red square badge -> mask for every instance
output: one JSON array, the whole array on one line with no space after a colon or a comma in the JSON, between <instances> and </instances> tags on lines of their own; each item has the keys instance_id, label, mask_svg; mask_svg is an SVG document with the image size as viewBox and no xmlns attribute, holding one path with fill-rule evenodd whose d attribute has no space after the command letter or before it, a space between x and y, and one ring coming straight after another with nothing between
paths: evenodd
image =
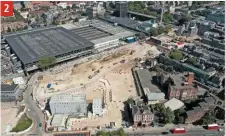
<instances>
[{"instance_id":1,"label":"red square badge","mask_svg":"<svg viewBox=\"0 0 225 136\"><path fill-rule=\"evenodd\" d=\"M1 16L13 16L13 1L1 1Z\"/></svg>"}]
</instances>

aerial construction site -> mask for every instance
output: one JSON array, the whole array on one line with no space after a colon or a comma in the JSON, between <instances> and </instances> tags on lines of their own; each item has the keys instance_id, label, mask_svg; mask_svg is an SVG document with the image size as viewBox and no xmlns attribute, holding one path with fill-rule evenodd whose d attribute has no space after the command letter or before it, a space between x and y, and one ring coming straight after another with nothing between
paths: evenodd
<instances>
[{"instance_id":1,"label":"aerial construction site","mask_svg":"<svg viewBox=\"0 0 225 136\"><path fill-rule=\"evenodd\" d=\"M91 60L85 63L61 69L57 68L58 69L49 70L52 72L47 72L42 74L38 81L37 85L34 91L34 98L38 101L40 106L44 107L46 100L54 95L65 94L86 94L87 103L91 103L93 99L99 98L103 100L104 110L104 115L101 117L99 117L88 115L88 118L82 119L83 123L87 127L105 126L111 122L115 122L118 127L121 127L122 119L121 110L123 110L124 106L123 102L129 98L137 96L135 87L131 71L131 68L137 65L138 58L144 58L146 54L149 50L154 53L158 53L156 48L152 47L148 44L135 43L125 46L124 46L106 53L107 54L95 60ZM84 126L73 126L76 128L83 128ZM75 124L80 125L82 124Z\"/></svg>"}]
</instances>

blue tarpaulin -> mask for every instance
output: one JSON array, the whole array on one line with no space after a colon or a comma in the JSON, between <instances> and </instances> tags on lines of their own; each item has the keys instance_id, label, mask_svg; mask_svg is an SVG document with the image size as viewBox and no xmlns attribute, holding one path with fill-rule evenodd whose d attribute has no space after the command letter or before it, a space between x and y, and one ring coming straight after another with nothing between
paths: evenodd
<instances>
[{"instance_id":1,"label":"blue tarpaulin","mask_svg":"<svg viewBox=\"0 0 225 136\"><path fill-rule=\"evenodd\" d=\"M49 84L48 83L47 88L50 88L52 84Z\"/></svg>"}]
</instances>

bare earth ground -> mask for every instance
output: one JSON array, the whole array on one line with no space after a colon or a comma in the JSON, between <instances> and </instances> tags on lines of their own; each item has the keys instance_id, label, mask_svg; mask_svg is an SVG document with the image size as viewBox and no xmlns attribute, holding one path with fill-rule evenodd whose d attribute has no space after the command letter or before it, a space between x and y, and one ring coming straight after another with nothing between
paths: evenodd
<instances>
[{"instance_id":1,"label":"bare earth ground","mask_svg":"<svg viewBox=\"0 0 225 136\"><path fill-rule=\"evenodd\" d=\"M15 118L16 120L17 111L18 113L19 108L15 107L13 102L2 102L1 105L1 135L3 135L4 134L6 129L7 129L7 126L15 125L16 123Z\"/></svg>"},{"instance_id":2,"label":"bare earth ground","mask_svg":"<svg viewBox=\"0 0 225 136\"><path fill-rule=\"evenodd\" d=\"M103 126L107 125L111 122L115 122L118 128L120 127L122 122L121 110L123 110L123 102L129 98L137 96L133 79L131 69L135 64L134 59L137 57L144 57L147 51L151 50L155 51L156 48L146 44L140 46L138 43L134 43L131 48L126 48L122 51L100 60L91 61L74 67L70 67L62 70L58 72L53 71L52 74L47 74L43 76L43 79L40 83L36 91L37 93L37 100L41 103L44 99L53 95L60 94L77 94L82 93L86 94L87 101L91 103L94 98L103 98L106 106L105 111L105 115L102 117L88 117L90 118L80 120L83 124L87 124L89 126ZM52 83L52 89L47 89L47 84ZM99 70L99 73L98 73L90 79L88 77L95 74L93 73ZM110 94L109 95L110 89L112 93L112 101L109 100ZM130 54L131 50L136 50L131 56ZM120 63L121 60L125 60L125 63ZM78 127L76 122L73 127Z\"/></svg>"}]
</instances>

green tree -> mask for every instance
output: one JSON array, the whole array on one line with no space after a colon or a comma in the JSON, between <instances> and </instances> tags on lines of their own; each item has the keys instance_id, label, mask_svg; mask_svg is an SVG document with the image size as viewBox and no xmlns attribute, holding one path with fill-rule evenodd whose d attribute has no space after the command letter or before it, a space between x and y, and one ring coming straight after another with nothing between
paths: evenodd
<instances>
[{"instance_id":1,"label":"green tree","mask_svg":"<svg viewBox=\"0 0 225 136\"><path fill-rule=\"evenodd\" d=\"M189 58L187 59L187 63L188 63L194 66L197 64L197 59L194 57Z\"/></svg>"},{"instance_id":2,"label":"green tree","mask_svg":"<svg viewBox=\"0 0 225 136\"><path fill-rule=\"evenodd\" d=\"M158 29L153 27L150 29L150 34L151 36L155 36L159 35Z\"/></svg>"},{"instance_id":3,"label":"green tree","mask_svg":"<svg viewBox=\"0 0 225 136\"><path fill-rule=\"evenodd\" d=\"M69 6L67 6L67 9L70 10L72 8Z\"/></svg>"},{"instance_id":4,"label":"green tree","mask_svg":"<svg viewBox=\"0 0 225 136\"><path fill-rule=\"evenodd\" d=\"M204 116L203 118L202 116L201 123L202 125L206 125L214 123L216 119L215 116L216 115L212 112L207 112Z\"/></svg>"},{"instance_id":5,"label":"green tree","mask_svg":"<svg viewBox=\"0 0 225 136\"><path fill-rule=\"evenodd\" d=\"M16 19L17 21L24 20L20 13L16 10L14 9L13 11Z\"/></svg>"},{"instance_id":6,"label":"green tree","mask_svg":"<svg viewBox=\"0 0 225 136\"><path fill-rule=\"evenodd\" d=\"M178 21L180 26L181 25L182 25L187 22L191 20L191 19L190 15L186 15L188 14L184 15L183 15L181 19Z\"/></svg>"},{"instance_id":7,"label":"green tree","mask_svg":"<svg viewBox=\"0 0 225 136\"><path fill-rule=\"evenodd\" d=\"M166 12L165 14L164 12L163 18L163 22L167 23L171 23L173 19L172 15L170 13Z\"/></svg>"},{"instance_id":8,"label":"green tree","mask_svg":"<svg viewBox=\"0 0 225 136\"><path fill-rule=\"evenodd\" d=\"M159 103L155 104L155 110L156 110L162 113L162 114L166 112L165 106L163 104Z\"/></svg>"},{"instance_id":9,"label":"green tree","mask_svg":"<svg viewBox=\"0 0 225 136\"><path fill-rule=\"evenodd\" d=\"M165 26L164 29L164 33L169 33L169 30L170 32L172 28L171 27L171 26Z\"/></svg>"},{"instance_id":10,"label":"green tree","mask_svg":"<svg viewBox=\"0 0 225 136\"><path fill-rule=\"evenodd\" d=\"M225 2L224 1L220 1L218 5L223 6L225 6Z\"/></svg>"},{"instance_id":11,"label":"green tree","mask_svg":"<svg viewBox=\"0 0 225 136\"><path fill-rule=\"evenodd\" d=\"M81 15L82 16L87 16L87 13L86 12L82 12Z\"/></svg>"},{"instance_id":12,"label":"green tree","mask_svg":"<svg viewBox=\"0 0 225 136\"><path fill-rule=\"evenodd\" d=\"M38 63L40 68L44 68L51 65L56 63L56 58L54 57L44 57L40 58L40 59Z\"/></svg>"},{"instance_id":13,"label":"green tree","mask_svg":"<svg viewBox=\"0 0 225 136\"><path fill-rule=\"evenodd\" d=\"M51 8L48 6L41 6L40 9L46 11L47 11Z\"/></svg>"},{"instance_id":14,"label":"green tree","mask_svg":"<svg viewBox=\"0 0 225 136\"><path fill-rule=\"evenodd\" d=\"M78 22L80 20L77 18L75 18L73 22Z\"/></svg>"},{"instance_id":15,"label":"green tree","mask_svg":"<svg viewBox=\"0 0 225 136\"><path fill-rule=\"evenodd\" d=\"M148 1L147 5L150 6L150 5L154 5L155 4L154 1Z\"/></svg>"},{"instance_id":16,"label":"green tree","mask_svg":"<svg viewBox=\"0 0 225 136\"><path fill-rule=\"evenodd\" d=\"M131 11L135 12L144 13L146 11L145 6L145 4L143 2L139 1L133 1L135 2L130 1L129 3L128 1L128 9Z\"/></svg>"},{"instance_id":17,"label":"green tree","mask_svg":"<svg viewBox=\"0 0 225 136\"><path fill-rule=\"evenodd\" d=\"M164 27L163 26L159 26L158 29L158 33L159 35L163 33L164 33Z\"/></svg>"},{"instance_id":18,"label":"green tree","mask_svg":"<svg viewBox=\"0 0 225 136\"><path fill-rule=\"evenodd\" d=\"M9 26L7 29L7 32L12 32L12 30Z\"/></svg>"},{"instance_id":19,"label":"green tree","mask_svg":"<svg viewBox=\"0 0 225 136\"><path fill-rule=\"evenodd\" d=\"M35 20L37 23L40 19L40 17L38 16L37 17L36 15Z\"/></svg>"},{"instance_id":20,"label":"green tree","mask_svg":"<svg viewBox=\"0 0 225 136\"><path fill-rule=\"evenodd\" d=\"M25 6L24 1L21 1L20 3L23 9L25 9Z\"/></svg>"},{"instance_id":21,"label":"green tree","mask_svg":"<svg viewBox=\"0 0 225 136\"><path fill-rule=\"evenodd\" d=\"M64 21L62 21L62 24L66 24L66 22Z\"/></svg>"},{"instance_id":22,"label":"green tree","mask_svg":"<svg viewBox=\"0 0 225 136\"><path fill-rule=\"evenodd\" d=\"M167 106L166 111L164 115L164 122L167 123L172 123L174 120L174 112L168 107Z\"/></svg>"},{"instance_id":23,"label":"green tree","mask_svg":"<svg viewBox=\"0 0 225 136\"><path fill-rule=\"evenodd\" d=\"M123 129L121 128L119 129L114 131L108 132L102 131L98 131L96 134L96 136L127 136Z\"/></svg>"},{"instance_id":24,"label":"green tree","mask_svg":"<svg viewBox=\"0 0 225 136\"><path fill-rule=\"evenodd\" d=\"M109 6L110 8L115 9L115 3L114 5L111 1L109 4Z\"/></svg>"},{"instance_id":25,"label":"green tree","mask_svg":"<svg viewBox=\"0 0 225 136\"><path fill-rule=\"evenodd\" d=\"M72 4L72 9L78 9L79 8L76 4Z\"/></svg>"},{"instance_id":26,"label":"green tree","mask_svg":"<svg viewBox=\"0 0 225 136\"><path fill-rule=\"evenodd\" d=\"M169 54L169 56L171 59L180 60L183 58L183 54L178 50L177 49L173 51Z\"/></svg>"},{"instance_id":27,"label":"green tree","mask_svg":"<svg viewBox=\"0 0 225 136\"><path fill-rule=\"evenodd\" d=\"M57 19L53 19L53 20L52 24L55 25L59 25L60 24L58 20Z\"/></svg>"},{"instance_id":28,"label":"green tree","mask_svg":"<svg viewBox=\"0 0 225 136\"><path fill-rule=\"evenodd\" d=\"M175 110L174 113L175 118L174 123L177 124L183 124L184 122L184 116L183 116L186 111L182 108L181 109Z\"/></svg>"}]
</instances>

